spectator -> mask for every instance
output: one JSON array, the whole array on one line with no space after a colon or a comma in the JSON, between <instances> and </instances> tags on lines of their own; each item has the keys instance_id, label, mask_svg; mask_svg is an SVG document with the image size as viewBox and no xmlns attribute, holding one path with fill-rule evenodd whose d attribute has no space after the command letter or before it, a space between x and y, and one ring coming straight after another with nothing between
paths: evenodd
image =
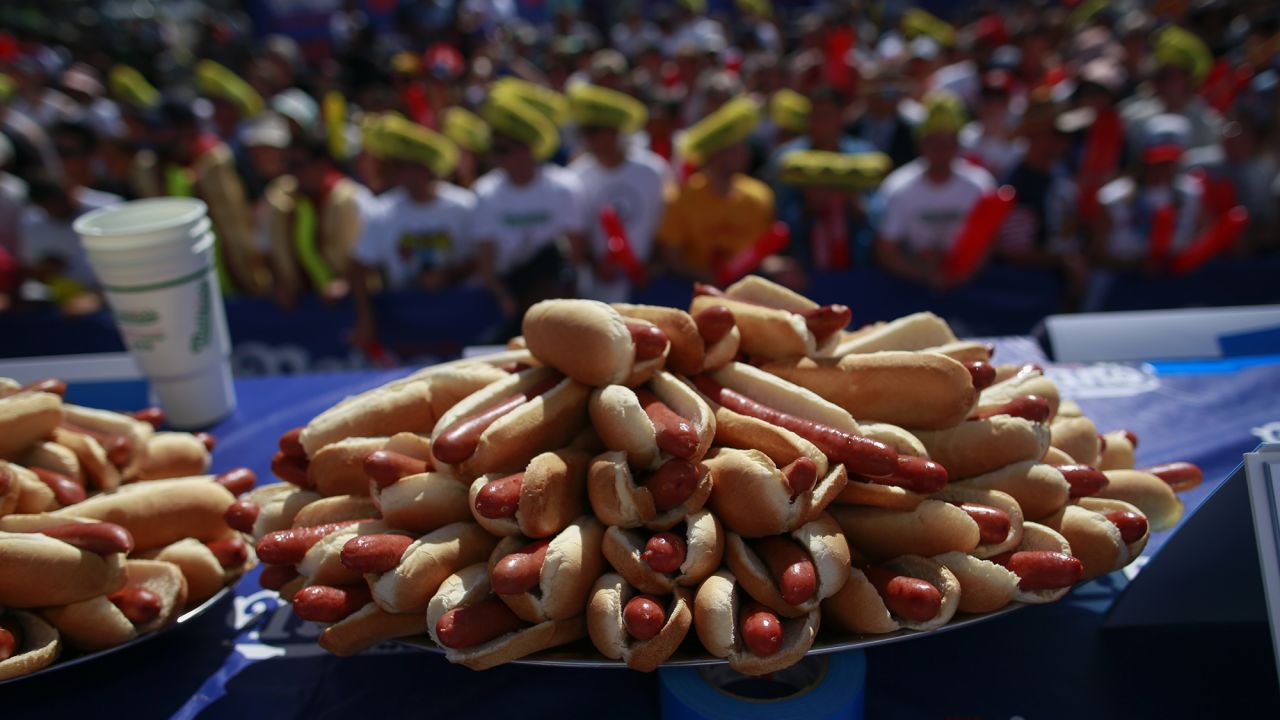
<instances>
[{"instance_id":1,"label":"spectator","mask_svg":"<svg viewBox=\"0 0 1280 720\"><path fill-rule=\"evenodd\" d=\"M663 186L671 182L671 170L664 160L648 150L632 146L627 140L627 135L643 127L647 118L643 104L627 95L596 85L578 85L569 90L571 113L587 151L568 167L577 177L583 189L582 208L586 241L583 254L575 259L578 295L608 302L625 302L632 290L624 268L608 259L608 240L599 219L606 206L616 212L635 256L640 263L647 264L652 256L654 238L663 210Z\"/></svg>"},{"instance_id":2,"label":"spectator","mask_svg":"<svg viewBox=\"0 0 1280 720\"><path fill-rule=\"evenodd\" d=\"M1193 149L1217 144L1221 135L1222 119L1196 92L1212 65L1212 56L1202 40L1189 31L1170 24L1156 34L1154 58L1157 66L1152 93L1135 96L1121 104L1121 112L1128 125L1130 133L1140 137L1150 134L1145 125L1149 120L1162 114L1180 115L1188 121L1187 149Z\"/></svg>"},{"instance_id":3,"label":"spectator","mask_svg":"<svg viewBox=\"0 0 1280 720\"><path fill-rule=\"evenodd\" d=\"M32 204L23 220L20 259L26 275L42 283L47 289L50 298L65 314L78 315L93 313L101 307L101 298L97 291L99 284L85 255L78 236L72 226L76 219L87 212L118 202L119 198L83 188L68 188L58 181L37 176L29 182L29 197Z\"/></svg>"},{"instance_id":4,"label":"spectator","mask_svg":"<svg viewBox=\"0 0 1280 720\"><path fill-rule=\"evenodd\" d=\"M557 128L539 110L513 94L494 91L483 109L493 133L491 152L495 168L474 184L478 202L476 214L477 263L481 283L491 292L508 321L509 334L517 334L523 311L541 299L572 294L573 288L572 269L566 258L570 251L578 258L584 255L582 188L575 175L562 168L546 163L559 144Z\"/></svg>"},{"instance_id":5,"label":"spectator","mask_svg":"<svg viewBox=\"0 0 1280 720\"><path fill-rule=\"evenodd\" d=\"M251 216L242 182L235 171L234 159L227 145L210 133L202 132L189 102L178 99L168 99L161 108L162 125L153 133L156 149L140 151L135 158L134 185L143 197L174 196L199 198L205 202L217 237L219 279L225 294L264 294L270 285L266 260L255 244Z\"/></svg>"},{"instance_id":6,"label":"spectator","mask_svg":"<svg viewBox=\"0 0 1280 720\"><path fill-rule=\"evenodd\" d=\"M491 143L491 134L490 129L483 119L462 107L455 106L447 109L444 113L441 132L459 148L459 160L454 175L458 184L463 187L471 187L477 178L486 171L484 161L490 149Z\"/></svg>"},{"instance_id":7,"label":"spectator","mask_svg":"<svg viewBox=\"0 0 1280 720\"><path fill-rule=\"evenodd\" d=\"M740 251L748 247L771 226L774 220L774 195L766 184L744 174L749 157L746 142L758 122L760 111L754 101L738 97L689 129L682 139L681 154L702 168L669 192L664 216L658 234L663 264L672 272L683 277L703 281L712 281L715 269Z\"/></svg>"},{"instance_id":8,"label":"spectator","mask_svg":"<svg viewBox=\"0 0 1280 720\"><path fill-rule=\"evenodd\" d=\"M901 111L901 103L907 95L904 80L892 66L881 65L869 67L861 83L865 90L864 103L861 114L850 126L849 134L868 141L874 150L888 154L895 168L903 165L917 156L915 141L910 125Z\"/></svg>"},{"instance_id":9,"label":"spectator","mask_svg":"<svg viewBox=\"0 0 1280 720\"><path fill-rule=\"evenodd\" d=\"M779 183L797 196L799 211L788 224L792 234L791 252L806 267L822 270L843 269L853 266L860 249L858 245L859 235L867 227L862 194L876 188L889 170L891 162L886 154L875 152L848 154L811 150L798 150L782 156L778 177Z\"/></svg>"},{"instance_id":10,"label":"spectator","mask_svg":"<svg viewBox=\"0 0 1280 720\"><path fill-rule=\"evenodd\" d=\"M200 93L211 101L213 108L212 122L214 131L237 154L242 150L241 137L244 122L260 113L264 106L262 98L252 86L226 67L210 60L203 60L196 66L196 84Z\"/></svg>"},{"instance_id":11,"label":"spectator","mask_svg":"<svg viewBox=\"0 0 1280 720\"><path fill-rule=\"evenodd\" d=\"M0 252L8 257L10 263L16 263L16 259L19 254L19 243L22 214L27 201L27 185L25 181L8 171L13 157L13 146L4 135L0 133Z\"/></svg>"},{"instance_id":12,"label":"spectator","mask_svg":"<svg viewBox=\"0 0 1280 720\"><path fill-rule=\"evenodd\" d=\"M884 212L874 252L879 265L892 275L924 284L936 290L948 289L951 281L943 274L941 264L970 212L981 196L994 188L994 181L987 172L958 158L957 135L965 120L961 101L952 94L940 90L925 97L924 118L917 132L922 158L905 165L888 176L882 186Z\"/></svg>"},{"instance_id":13,"label":"spectator","mask_svg":"<svg viewBox=\"0 0 1280 720\"><path fill-rule=\"evenodd\" d=\"M19 110L11 106L16 88L10 77L0 74L0 132L6 136L12 146L11 168L18 175L24 177L42 176L57 179L61 177L60 164L51 140L42 126Z\"/></svg>"},{"instance_id":14,"label":"spectator","mask_svg":"<svg viewBox=\"0 0 1280 720\"><path fill-rule=\"evenodd\" d=\"M22 114L44 127L71 117L76 114L76 104L63 93L53 88L49 87L47 73L38 60L29 56L21 56L8 67L15 86L14 95L9 103L12 110Z\"/></svg>"},{"instance_id":15,"label":"spectator","mask_svg":"<svg viewBox=\"0 0 1280 720\"><path fill-rule=\"evenodd\" d=\"M474 194L445 181L456 165L457 151L445 137L401 118L388 115L376 121L365 147L383 160L394 187L378 198L351 257L348 276L358 318L353 339L357 347L369 347L379 336L368 283L369 272L380 272L384 287L390 290L418 289L436 293L465 276L472 260L476 201ZM365 191L352 182L350 186L356 201ZM349 218L353 210L349 207L345 209Z\"/></svg>"},{"instance_id":16,"label":"spectator","mask_svg":"<svg viewBox=\"0 0 1280 720\"><path fill-rule=\"evenodd\" d=\"M85 120L99 137L110 137L123 133L125 128L120 110L116 103L105 96L106 91L100 80L100 75L97 70L83 63L77 63L63 73L60 80L61 87L78 106L77 115L83 115Z\"/></svg>"},{"instance_id":17,"label":"spectator","mask_svg":"<svg viewBox=\"0 0 1280 720\"><path fill-rule=\"evenodd\" d=\"M119 102L127 138L139 147L148 146L150 141L150 131L156 120L156 113L160 107L161 97L157 89L136 69L125 65L117 65L111 69L108 78L109 88L112 96Z\"/></svg>"},{"instance_id":18,"label":"spectator","mask_svg":"<svg viewBox=\"0 0 1280 720\"><path fill-rule=\"evenodd\" d=\"M983 74L977 109L977 118L963 127L959 135L959 141L965 158L985 169L995 177L1003 177L1018 158L1020 150L1012 133L1011 123L1016 119L1011 115L1010 102L1014 79L1008 71L996 70Z\"/></svg>"},{"instance_id":19,"label":"spectator","mask_svg":"<svg viewBox=\"0 0 1280 720\"><path fill-rule=\"evenodd\" d=\"M1271 194L1277 171L1274 159L1263 153L1258 141L1259 131L1250 120L1243 119L1229 121L1224 128L1221 150L1212 147L1208 152L1187 152L1183 163L1202 179L1205 198L1203 205L1210 215L1205 219L1210 222L1236 205L1242 206L1249 212L1249 226L1239 250L1259 249L1269 244L1274 245L1276 237L1276 204Z\"/></svg>"},{"instance_id":20,"label":"spectator","mask_svg":"<svg viewBox=\"0 0 1280 720\"><path fill-rule=\"evenodd\" d=\"M1102 188L1097 196L1102 207L1092 239L1092 260L1098 267L1127 269L1157 267L1170 255L1188 246L1198 232L1201 222L1201 189L1178 165L1193 134L1192 123L1181 115L1163 114L1146 121L1141 156L1142 163L1133 175L1120 177Z\"/></svg>"}]
</instances>

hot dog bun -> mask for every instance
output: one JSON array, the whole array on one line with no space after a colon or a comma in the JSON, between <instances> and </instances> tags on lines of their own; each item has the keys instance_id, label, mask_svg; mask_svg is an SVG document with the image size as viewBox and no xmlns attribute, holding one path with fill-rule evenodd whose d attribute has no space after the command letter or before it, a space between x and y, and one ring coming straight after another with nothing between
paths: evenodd
<instances>
[{"instance_id":1,"label":"hot dog bun","mask_svg":"<svg viewBox=\"0 0 1280 720\"><path fill-rule=\"evenodd\" d=\"M1137 507L1148 519L1152 531L1166 530L1176 524L1181 517L1184 505L1167 483L1156 476L1145 472L1134 470L1118 469L1104 471L1109 482L1095 497L1124 501Z\"/></svg>"},{"instance_id":2,"label":"hot dog bun","mask_svg":"<svg viewBox=\"0 0 1280 720\"><path fill-rule=\"evenodd\" d=\"M626 452L629 465L638 468L654 468L660 461L661 452L657 444L655 427L632 389L619 385L610 385L592 391L588 407L593 427L607 449ZM695 462L705 456L716 434L715 417L710 407L700 394L671 374L660 371L651 378L645 387L673 411L692 425L699 438L697 449L689 459Z\"/></svg>"},{"instance_id":3,"label":"hot dog bun","mask_svg":"<svg viewBox=\"0 0 1280 720\"><path fill-rule=\"evenodd\" d=\"M115 591L126 582L124 556L119 553L100 555L79 549L63 541L35 532L14 532L0 530L0 607L27 608L70 604ZM9 528L13 526L10 521L0 527Z\"/></svg>"},{"instance_id":4,"label":"hot dog bun","mask_svg":"<svg viewBox=\"0 0 1280 720\"><path fill-rule=\"evenodd\" d=\"M390 527L417 533L427 533L452 523L472 520L467 485L452 475L444 472L429 472L408 476L385 488L373 488L371 498L380 509L381 515Z\"/></svg>"},{"instance_id":5,"label":"hot dog bun","mask_svg":"<svg viewBox=\"0 0 1280 720\"><path fill-rule=\"evenodd\" d=\"M222 516L235 499L227 489L206 478L187 478L125 485L113 492L98 495L67 509L54 513L114 523L123 526L134 536L136 550L145 550L168 545L186 537L207 541L222 537L228 528Z\"/></svg>"},{"instance_id":6,"label":"hot dog bun","mask_svg":"<svg viewBox=\"0 0 1280 720\"><path fill-rule=\"evenodd\" d=\"M837 523L829 515L824 514L786 534L806 552L816 572L817 585L814 594L809 600L797 605L788 602L784 599L778 583L766 563L755 550L751 542L732 532L727 535L725 554L725 564L738 580L743 590L754 599L785 617L800 617L818 608L821 601L837 592L848 579L851 559L849 547Z\"/></svg>"},{"instance_id":7,"label":"hot dog bun","mask_svg":"<svg viewBox=\"0 0 1280 720\"><path fill-rule=\"evenodd\" d=\"M418 612L398 614L386 612L373 603L369 603L342 620L326 627L318 639L319 646L338 657L347 657L361 653L384 641L428 633L425 612Z\"/></svg>"},{"instance_id":8,"label":"hot dog bun","mask_svg":"<svg viewBox=\"0 0 1280 720\"><path fill-rule=\"evenodd\" d=\"M46 392L21 392L7 397L0 397L0 456L8 457L20 452L32 444L50 436L64 418L62 398L58 395Z\"/></svg>"},{"instance_id":9,"label":"hot dog bun","mask_svg":"<svg viewBox=\"0 0 1280 720\"><path fill-rule=\"evenodd\" d=\"M833 596L823 602L822 609L827 621L848 632L863 634L883 634L904 628L921 631L936 629L949 622L959 607L961 596L961 585L951 571L936 561L928 558L908 555L896 558L883 564L897 575L918 578L927 582L937 589L942 597L937 614L925 621L914 621L892 614L876 588L861 569L852 567L848 582Z\"/></svg>"},{"instance_id":10,"label":"hot dog bun","mask_svg":"<svg viewBox=\"0 0 1280 720\"><path fill-rule=\"evenodd\" d=\"M606 530L602 547L604 556L616 571L631 585L641 592L663 595L671 592L677 587L695 587L720 567L724 552L724 532L717 516L703 509L686 516L683 525L684 533L679 533L680 527L672 528L686 541L686 557L676 573L662 573L653 569L642 557L649 535L646 531L611 526Z\"/></svg>"},{"instance_id":11,"label":"hot dog bun","mask_svg":"<svg viewBox=\"0 0 1280 720\"><path fill-rule=\"evenodd\" d=\"M956 578L960 586L958 611L968 613L985 613L1000 609L1012 602L1017 591L1018 577L1002 565L967 554L954 551L935 556L934 560L946 567Z\"/></svg>"},{"instance_id":12,"label":"hot dog bun","mask_svg":"<svg viewBox=\"0 0 1280 720\"><path fill-rule=\"evenodd\" d=\"M1020 543L1022 538L1024 518L1021 506L1011 495L997 490L983 489L961 484L952 484L931 496L932 499L956 504L963 503L973 503L994 508L1004 513L1009 519L1009 531L1000 543L980 544L969 552L979 559L990 558L1016 548Z\"/></svg>"},{"instance_id":13,"label":"hot dog bun","mask_svg":"<svg viewBox=\"0 0 1280 720\"><path fill-rule=\"evenodd\" d=\"M208 470L211 460L209 451L203 442L193 434L182 432L156 432L148 438L137 455L130 472L126 473L131 479L142 480L151 480L196 475L204 473Z\"/></svg>"},{"instance_id":14,"label":"hot dog bun","mask_svg":"<svg viewBox=\"0 0 1280 720\"><path fill-rule=\"evenodd\" d=\"M904 351L915 351L956 342L957 338L945 321L933 313L921 312L905 316L868 330L845 335L830 354L837 357L854 353L868 353L893 350Z\"/></svg>"},{"instance_id":15,"label":"hot dog bun","mask_svg":"<svg viewBox=\"0 0 1280 720\"><path fill-rule=\"evenodd\" d=\"M695 466L698 478L692 494L680 504L662 512L658 510L653 494L633 474L623 452L606 452L592 459L588 472L587 484L589 500L594 514L604 523L626 528L643 526L655 530L664 530L673 526L690 514L702 509L711 494L713 482L708 465L699 463Z\"/></svg>"},{"instance_id":16,"label":"hot dog bun","mask_svg":"<svg viewBox=\"0 0 1280 720\"><path fill-rule=\"evenodd\" d=\"M935 500L927 500L911 511L895 511L872 507L834 506L828 509L844 532L850 547L855 555L861 555L873 562L886 560L904 555L932 556L951 551L972 552L979 544L979 530L977 524L962 510L948 503Z\"/></svg>"},{"instance_id":17,"label":"hot dog bun","mask_svg":"<svg viewBox=\"0 0 1280 720\"><path fill-rule=\"evenodd\" d=\"M603 573L605 563L601 548L605 528L593 516L582 516L551 539L539 576L538 593L498 595L518 617L527 622L537 623L549 620L565 620L583 615L593 582ZM488 565L491 572L501 559L529 543L528 539L517 537L507 537L498 542L490 556Z\"/></svg>"},{"instance_id":18,"label":"hot dog bun","mask_svg":"<svg viewBox=\"0 0 1280 720\"><path fill-rule=\"evenodd\" d=\"M1032 460L1014 463L985 474L969 478L952 485L958 487L969 487L996 490L1006 493L1014 498L1021 508L1025 519L1036 520L1052 515L1068 502L1070 487L1062 473L1053 466Z\"/></svg>"},{"instance_id":19,"label":"hot dog bun","mask_svg":"<svg viewBox=\"0 0 1280 720\"><path fill-rule=\"evenodd\" d=\"M49 665L56 660L61 649L61 640L56 630L36 614L14 610L0 612L0 620L14 622L22 634L23 642L17 647L14 655L0 662L0 681L32 673Z\"/></svg>"},{"instance_id":20,"label":"hot dog bun","mask_svg":"<svg viewBox=\"0 0 1280 720\"><path fill-rule=\"evenodd\" d=\"M392 570L377 576L367 575L372 590L374 603L384 612L422 614L445 578L467 566L487 560L497 544L497 539L487 533L476 523L459 522L444 526L419 538L404 551L400 563Z\"/></svg>"},{"instance_id":21,"label":"hot dog bun","mask_svg":"<svg viewBox=\"0 0 1280 720\"><path fill-rule=\"evenodd\" d=\"M481 490L489 483L504 478L505 474L493 473L477 478L469 489L468 506L477 523L492 534L502 536L522 534L531 538L547 537L556 534L587 510L585 487L590 458L586 452L566 448L556 452L548 452L535 456L526 467L520 487L519 502L514 516L494 519L483 516L476 508L476 500Z\"/></svg>"},{"instance_id":22,"label":"hot dog bun","mask_svg":"<svg viewBox=\"0 0 1280 720\"><path fill-rule=\"evenodd\" d=\"M657 327L654 323L636 318L625 320L617 310L599 301L559 299L539 302L526 311L522 324L522 332L530 352L543 363L560 371L582 384L593 387L616 384L632 386L643 382L663 366L671 348L670 339L660 357L637 361L635 344L627 326L628 322ZM591 352L582 352L582 348L590 348Z\"/></svg>"},{"instance_id":23,"label":"hot dog bun","mask_svg":"<svg viewBox=\"0 0 1280 720\"><path fill-rule=\"evenodd\" d=\"M1009 415L997 415L983 420L968 420L946 430L914 432L928 450L929 457L946 468L952 480L961 480L985 474L1015 463L1042 458L1050 443L1050 431L1047 423L1039 423Z\"/></svg>"},{"instance_id":24,"label":"hot dog bun","mask_svg":"<svg viewBox=\"0 0 1280 720\"><path fill-rule=\"evenodd\" d=\"M794 664L809 650L816 636L820 621L819 610L814 610L797 619L779 618L783 629L783 643L776 653L766 657L753 653L743 642L739 625L739 615L743 600L736 578L729 570L721 570L710 577L701 585L695 597L694 612L694 624L699 638L708 652L717 657L727 659L731 668L747 675L762 675Z\"/></svg>"},{"instance_id":25,"label":"hot dog bun","mask_svg":"<svg viewBox=\"0 0 1280 720\"><path fill-rule=\"evenodd\" d=\"M685 588L677 588L672 595L658 599L666 603L665 624L655 637L642 641L629 636L624 623L623 610L629 600L638 593L619 574L609 572L598 579L593 588L587 612L587 625L589 636L595 646L606 658L623 660L630 668L643 672L651 672L669 658L684 640L692 623L692 592Z\"/></svg>"},{"instance_id":26,"label":"hot dog bun","mask_svg":"<svg viewBox=\"0 0 1280 720\"><path fill-rule=\"evenodd\" d=\"M709 455L705 461L712 479L712 492L708 501L709 507L721 520L727 528L744 537L761 537L788 532L817 518L839 495L849 481L844 465L837 465L818 480L810 490L800 494L793 502L791 488L781 471L764 453L757 450L741 450L722 448Z\"/></svg>"}]
</instances>

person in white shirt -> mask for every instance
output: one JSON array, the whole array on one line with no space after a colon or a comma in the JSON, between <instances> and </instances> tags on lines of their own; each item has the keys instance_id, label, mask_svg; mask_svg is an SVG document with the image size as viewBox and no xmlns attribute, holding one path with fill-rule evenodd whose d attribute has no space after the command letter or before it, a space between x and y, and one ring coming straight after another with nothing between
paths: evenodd
<instances>
[{"instance_id":1,"label":"person in white shirt","mask_svg":"<svg viewBox=\"0 0 1280 720\"><path fill-rule=\"evenodd\" d=\"M925 97L925 118L917 129L921 158L889 174L882 186L884 211L875 247L877 262L890 274L927 285L935 289L946 289L949 283L942 270L942 262L969 214L982 195L994 189L994 181L987 172L958 158L957 134L965 119L960 100L953 94L941 90Z\"/></svg>"},{"instance_id":2,"label":"person in white shirt","mask_svg":"<svg viewBox=\"0 0 1280 720\"><path fill-rule=\"evenodd\" d=\"M353 338L356 347L367 347L377 339L376 322L366 278L370 270L381 271L386 289L421 289L435 293L465 277L472 261L473 220L477 204L474 194L440 179L449 175L457 161L457 149L441 135L402 118L387 117L379 121L375 151L389 169L395 186L373 201L360 202L368 216L348 267L348 276L358 318Z\"/></svg>"},{"instance_id":3,"label":"person in white shirt","mask_svg":"<svg viewBox=\"0 0 1280 720\"><path fill-rule=\"evenodd\" d=\"M101 307L101 298L97 291L100 286L81 245L79 236L73 229L73 222L85 213L120 202L120 197L83 187L68 188L55 180L38 177L29 181L29 197L32 204L23 217L20 260L26 275L44 284L51 299L67 314L76 315L93 313Z\"/></svg>"},{"instance_id":4,"label":"person in white shirt","mask_svg":"<svg viewBox=\"0 0 1280 720\"><path fill-rule=\"evenodd\" d=\"M491 151L496 168L476 181L474 188L478 199L475 228L477 267L481 283L491 292L516 335L524 310L541 299L570 295L574 288L570 258L584 256L582 185L570 170L545 163L559 143L559 132L538 110L511 94L490 95L483 112L493 131Z\"/></svg>"},{"instance_id":5,"label":"person in white shirt","mask_svg":"<svg viewBox=\"0 0 1280 720\"><path fill-rule=\"evenodd\" d=\"M650 151L635 147L627 141L627 134L643 126L648 116L643 104L628 95L596 85L578 85L568 91L571 111L587 152L576 159L569 167L583 187L582 224L587 239L584 256L575 258L577 287L579 296L609 302L623 302L629 299L631 283L624 267L609 258L608 239L600 217L607 206L617 214L636 260L643 265L648 263L653 251L653 242L664 208L664 186L671 181L671 171L665 160Z\"/></svg>"}]
</instances>

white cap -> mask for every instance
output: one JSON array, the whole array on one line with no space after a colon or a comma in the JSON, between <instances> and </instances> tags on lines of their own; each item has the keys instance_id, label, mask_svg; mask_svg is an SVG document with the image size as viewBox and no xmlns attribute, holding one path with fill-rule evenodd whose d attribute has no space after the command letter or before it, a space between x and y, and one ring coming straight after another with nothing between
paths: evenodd
<instances>
[{"instance_id":1,"label":"white cap","mask_svg":"<svg viewBox=\"0 0 1280 720\"><path fill-rule=\"evenodd\" d=\"M273 111L268 111L260 114L248 123L242 135L243 141L246 147L266 147L283 149L288 147L291 141L291 132L287 122L283 116Z\"/></svg>"},{"instance_id":2,"label":"white cap","mask_svg":"<svg viewBox=\"0 0 1280 720\"><path fill-rule=\"evenodd\" d=\"M305 130L309 131L314 129L319 116L319 107L315 99L299 88L290 88L274 96L270 103L271 109L284 116L295 121Z\"/></svg>"}]
</instances>

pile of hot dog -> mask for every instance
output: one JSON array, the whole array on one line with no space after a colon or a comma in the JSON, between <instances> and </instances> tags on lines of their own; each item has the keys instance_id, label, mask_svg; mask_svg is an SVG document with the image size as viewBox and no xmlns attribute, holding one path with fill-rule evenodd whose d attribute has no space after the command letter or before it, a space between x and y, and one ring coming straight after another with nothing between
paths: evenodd
<instances>
[{"instance_id":1,"label":"pile of hot dog","mask_svg":"<svg viewBox=\"0 0 1280 720\"><path fill-rule=\"evenodd\" d=\"M278 590L301 618L327 624L318 641L334 654L352 654L385 639L427 633L455 663L483 669L587 636L603 656L651 671L683 645L700 646L746 674L772 672L804 656L822 625L843 637L944 626L957 612L982 613L1016 602L1051 602L1079 581L1119 569L1138 555L1151 531L1172 526L1182 508L1169 482L1185 488L1200 478L1189 464L1133 471L1135 437L1122 431L1102 435L1038 368L991 365L989 346L959 341L941 319L925 313L849 332L849 308L821 305L754 276L723 290L699 286L690 310L554 299L531 307L510 352L433 367L346 400L282 437L271 467L286 483L262 486L243 496L228 512L228 524L255 537L264 586Z\"/></svg>"},{"instance_id":2,"label":"pile of hot dog","mask_svg":"<svg viewBox=\"0 0 1280 720\"><path fill-rule=\"evenodd\" d=\"M85 653L116 646L175 622L185 608L206 600L254 564L251 544L225 523L224 515L238 493L246 492L257 480L246 468L214 476L202 475L209 467L212 436L158 431L165 418L157 407L126 415L64 403L65 383L51 379L25 386L0 377L0 680L34 672L54 662L65 645Z\"/></svg>"}]
</instances>

